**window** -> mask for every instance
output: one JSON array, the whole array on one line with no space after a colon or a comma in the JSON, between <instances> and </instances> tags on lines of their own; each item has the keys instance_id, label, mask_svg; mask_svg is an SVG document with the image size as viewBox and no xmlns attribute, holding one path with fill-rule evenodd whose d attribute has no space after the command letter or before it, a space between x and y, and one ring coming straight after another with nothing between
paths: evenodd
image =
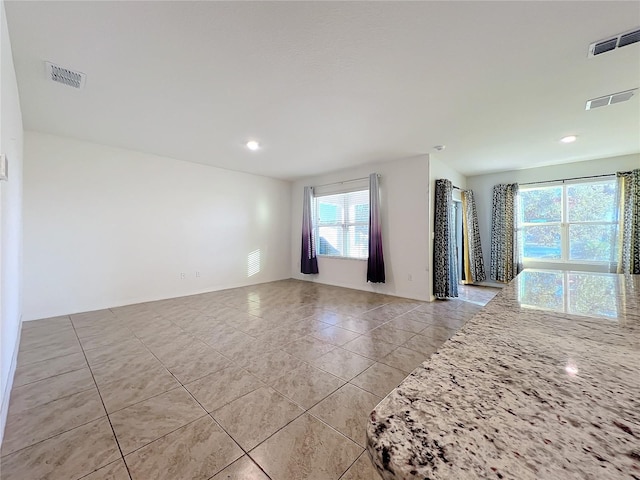
<instances>
[{"instance_id":1,"label":"window","mask_svg":"<svg viewBox=\"0 0 640 480\"><path fill-rule=\"evenodd\" d=\"M317 196L315 203L316 220L315 224L316 248L318 255L364 259L368 257L369 200L369 190L361 190L352 192Z\"/></svg>"},{"instance_id":2,"label":"window","mask_svg":"<svg viewBox=\"0 0 640 480\"><path fill-rule=\"evenodd\" d=\"M584 263L606 263L615 261L617 234L617 190L615 178L601 181L528 188L521 188L519 196L520 212L519 221L523 242L523 256L525 260Z\"/></svg>"}]
</instances>

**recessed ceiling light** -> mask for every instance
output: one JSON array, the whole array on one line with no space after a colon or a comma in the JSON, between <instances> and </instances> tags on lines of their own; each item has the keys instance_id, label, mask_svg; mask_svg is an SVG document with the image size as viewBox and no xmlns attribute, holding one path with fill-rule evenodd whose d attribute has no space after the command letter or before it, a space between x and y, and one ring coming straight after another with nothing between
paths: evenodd
<instances>
[{"instance_id":1,"label":"recessed ceiling light","mask_svg":"<svg viewBox=\"0 0 640 480\"><path fill-rule=\"evenodd\" d=\"M255 151L259 149L260 147L260 143L254 140L251 140L246 143L247 148L253 151Z\"/></svg>"},{"instance_id":2,"label":"recessed ceiling light","mask_svg":"<svg viewBox=\"0 0 640 480\"><path fill-rule=\"evenodd\" d=\"M575 135L568 135L570 136L566 136L560 139L560 142L565 143L572 143L576 141L577 140L577 136Z\"/></svg>"}]
</instances>

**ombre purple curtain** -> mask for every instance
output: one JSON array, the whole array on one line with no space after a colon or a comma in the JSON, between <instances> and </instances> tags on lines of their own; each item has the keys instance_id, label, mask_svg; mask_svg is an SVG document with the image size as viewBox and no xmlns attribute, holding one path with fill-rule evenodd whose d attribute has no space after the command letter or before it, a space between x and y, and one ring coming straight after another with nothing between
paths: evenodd
<instances>
[{"instance_id":1,"label":"ombre purple curtain","mask_svg":"<svg viewBox=\"0 0 640 480\"><path fill-rule=\"evenodd\" d=\"M374 283L385 283L385 272L383 255L382 232L382 228L380 214L379 178L377 173L374 173L369 176L369 235L368 258L367 281Z\"/></svg>"},{"instance_id":2,"label":"ombre purple curtain","mask_svg":"<svg viewBox=\"0 0 640 480\"><path fill-rule=\"evenodd\" d=\"M301 266L301 273L306 274L315 274L319 273L316 254L313 237L313 229L312 206L313 191L312 187L304 187L303 213L302 228Z\"/></svg>"}]
</instances>

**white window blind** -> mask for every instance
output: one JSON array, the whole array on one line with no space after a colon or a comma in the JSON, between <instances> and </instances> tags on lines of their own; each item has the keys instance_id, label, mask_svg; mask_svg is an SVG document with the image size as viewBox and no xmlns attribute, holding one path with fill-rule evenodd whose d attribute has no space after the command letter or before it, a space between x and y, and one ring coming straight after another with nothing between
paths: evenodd
<instances>
[{"instance_id":1,"label":"white window blind","mask_svg":"<svg viewBox=\"0 0 640 480\"><path fill-rule=\"evenodd\" d=\"M316 250L318 255L363 259L368 258L369 192L366 188L365 190L351 191L343 193L323 194L316 191L315 206L315 222Z\"/></svg>"}]
</instances>

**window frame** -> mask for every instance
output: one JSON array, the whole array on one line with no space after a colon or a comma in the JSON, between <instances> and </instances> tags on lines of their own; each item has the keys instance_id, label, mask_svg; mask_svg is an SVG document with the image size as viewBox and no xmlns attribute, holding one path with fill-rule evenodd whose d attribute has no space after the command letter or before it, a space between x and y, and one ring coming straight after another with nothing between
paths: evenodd
<instances>
[{"instance_id":1,"label":"window frame","mask_svg":"<svg viewBox=\"0 0 640 480\"><path fill-rule=\"evenodd\" d=\"M526 187L520 187L518 195L526 191L561 187L561 214L560 221L546 222L524 222L524 212L521 198L517 205L518 224L517 225L518 235L522 240L521 245L522 259L523 263L540 264L544 263L557 264L565 264L603 266L617 261L617 231L611 245L613 256L608 260L570 259L570 232L571 226L580 225L605 225L617 227L619 222L619 207L616 201L614 205L614 215L612 221L595 220L591 221L569 221L569 204L568 189L575 186L586 185L609 184L613 182L617 190L617 185L615 177L611 179L597 179L590 181L584 179L573 181L564 181L540 184L532 184ZM526 257L524 245L524 228L536 226L544 226L559 227L560 233L560 259L534 257Z\"/></svg>"},{"instance_id":2,"label":"window frame","mask_svg":"<svg viewBox=\"0 0 640 480\"><path fill-rule=\"evenodd\" d=\"M324 258L331 258L349 260L368 261L368 247L366 254L362 256L327 254L320 253L320 227L337 227L341 229L342 237L342 252L350 252L349 236L348 232L350 227L369 227L369 217L364 221L356 221L355 218L348 218L349 214L349 206L354 205L347 200L350 194L366 192L367 202L368 209L370 208L369 191L369 187L352 190L324 193L314 195L313 210L313 227L316 256ZM343 195L342 213L344 211L343 220L330 223L325 222L321 223L320 220L318 203L322 197Z\"/></svg>"}]
</instances>

